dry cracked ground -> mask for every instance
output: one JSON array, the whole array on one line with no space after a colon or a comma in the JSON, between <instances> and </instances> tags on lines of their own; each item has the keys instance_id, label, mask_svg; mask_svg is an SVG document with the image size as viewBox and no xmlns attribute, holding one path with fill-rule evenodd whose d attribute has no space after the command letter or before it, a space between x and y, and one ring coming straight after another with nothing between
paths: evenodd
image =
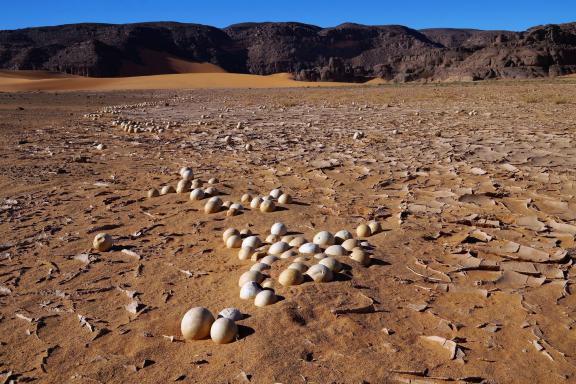
<instances>
[{"instance_id":1,"label":"dry cracked ground","mask_svg":"<svg viewBox=\"0 0 576 384\"><path fill-rule=\"evenodd\" d=\"M576 324L573 259L576 230L576 90L573 83L553 81L435 85L414 85L340 89L210 90L89 93L0 93L0 382L135 383L182 382L199 383L567 383L576 381ZM248 228L264 240L274 222L284 222L289 230L311 239L319 230L350 230L369 220L381 221L383 231L366 239L373 263L367 268L344 256L338 259L347 266L335 281L284 288L275 280L290 260L278 260L268 272L282 301L261 309L239 298L238 278L253 262L238 260L237 250L225 248L221 234L227 227ZM275 187L293 194L295 201L270 214L247 208L238 216L204 213L202 201L190 201L188 193L146 198L148 188L177 184L179 167L191 166L199 179L219 178L215 186L222 199L237 202L244 193L265 195ZM203 305L214 313L234 305L245 313L236 342L218 346L210 340L183 341L179 322L185 311ZM110 252L92 251L92 238L99 232L111 233L117 244ZM131 122L129 133L113 122Z\"/></svg>"}]
</instances>

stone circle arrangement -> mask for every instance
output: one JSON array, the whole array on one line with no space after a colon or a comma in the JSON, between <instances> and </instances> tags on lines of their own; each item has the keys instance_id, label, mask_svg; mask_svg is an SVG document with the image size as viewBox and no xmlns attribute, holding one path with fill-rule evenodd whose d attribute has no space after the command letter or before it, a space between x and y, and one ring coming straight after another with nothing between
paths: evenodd
<instances>
[{"instance_id":1,"label":"stone circle arrangement","mask_svg":"<svg viewBox=\"0 0 576 384\"><path fill-rule=\"evenodd\" d=\"M380 223L376 221L369 221L358 226L355 231L356 237L345 228L334 233L324 230L317 231L311 239L299 233L289 231L285 223L277 222L270 227L263 240L249 229L227 228L222 234L222 241L227 249L237 250L238 260L252 262L251 266L238 277L239 299L253 301L255 307L266 307L276 303L284 298L276 294L275 288L279 284L285 288L311 283L327 283L338 279L351 260L353 265L368 267L372 261L370 250L371 246L366 239L382 231ZM191 167L182 167L179 172L181 178L175 187L170 184L148 190L147 195L149 199L172 193L189 193L192 201L207 200L204 206L204 213L209 214L226 211L226 216L234 216L245 210L243 204L247 204L251 210L258 210L262 213L274 212L278 205L284 205L293 203L292 196L278 188L272 190L265 196L243 194L239 202L224 201L218 196L219 192L216 186L219 182L217 178L210 178L205 185L201 179L195 177ZM215 344L228 344L239 338L238 322L246 316L237 308L231 307L221 310L216 317L207 308L197 306L188 310L182 318L180 327L183 338L189 341L211 338ZM92 246L96 251L106 252L114 248L114 240L108 233L100 233L95 236ZM273 278L271 271L274 265L281 265L282 271Z\"/></svg>"}]
</instances>

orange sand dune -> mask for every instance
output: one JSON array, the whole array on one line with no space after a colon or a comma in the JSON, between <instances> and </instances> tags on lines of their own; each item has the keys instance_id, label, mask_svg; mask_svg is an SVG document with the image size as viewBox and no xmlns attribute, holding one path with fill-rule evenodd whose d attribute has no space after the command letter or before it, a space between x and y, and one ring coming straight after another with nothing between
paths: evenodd
<instances>
[{"instance_id":1,"label":"orange sand dune","mask_svg":"<svg viewBox=\"0 0 576 384\"><path fill-rule=\"evenodd\" d=\"M19 77L16 72L0 72L0 91L9 92L36 91L66 91L89 90L131 90L154 89L201 89L224 88L277 88L300 87L320 87L349 86L351 83L321 82L303 82L292 80L289 74L278 74L266 76L225 73L195 73L109 78L65 77L55 77L45 73L44 77L39 75L35 77L27 73Z\"/></svg>"},{"instance_id":2,"label":"orange sand dune","mask_svg":"<svg viewBox=\"0 0 576 384\"><path fill-rule=\"evenodd\" d=\"M226 71L218 66L211 63L201 63L189 61L178 57L151 50L142 49L139 53L141 62L140 64L129 61L123 62L120 72L120 76L145 76L161 74L201 73L225 73Z\"/></svg>"}]
</instances>

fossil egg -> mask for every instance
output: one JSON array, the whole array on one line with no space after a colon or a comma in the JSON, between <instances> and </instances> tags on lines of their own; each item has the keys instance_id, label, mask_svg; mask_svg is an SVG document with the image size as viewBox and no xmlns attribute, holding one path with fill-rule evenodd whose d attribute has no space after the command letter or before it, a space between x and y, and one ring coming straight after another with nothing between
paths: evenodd
<instances>
[{"instance_id":1,"label":"fossil egg","mask_svg":"<svg viewBox=\"0 0 576 384\"><path fill-rule=\"evenodd\" d=\"M352 239L353 237L351 233L349 231L345 230L339 230L334 236L337 243L341 243L349 239Z\"/></svg>"},{"instance_id":2,"label":"fossil egg","mask_svg":"<svg viewBox=\"0 0 576 384\"><path fill-rule=\"evenodd\" d=\"M206 338L210 333L210 328L214 321L214 318L211 312L207 309L203 307L195 307L186 312L181 321L181 331L185 340L197 340Z\"/></svg>"},{"instance_id":3,"label":"fossil egg","mask_svg":"<svg viewBox=\"0 0 576 384\"><path fill-rule=\"evenodd\" d=\"M160 195L158 190L154 188L153 188L149 190L147 194L148 198L158 197Z\"/></svg>"},{"instance_id":4,"label":"fossil egg","mask_svg":"<svg viewBox=\"0 0 576 384\"><path fill-rule=\"evenodd\" d=\"M189 191L191 187L191 182L183 179L179 181L176 188L176 192L179 193L183 193Z\"/></svg>"},{"instance_id":5,"label":"fossil egg","mask_svg":"<svg viewBox=\"0 0 576 384\"><path fill-rule=\"evenodd\" d=\"M280 284L286 287L289 286L298 285L302 283L303 281L303 277L302 273L298 270L294 269L285 269L279 276L278 280Z\"/></svg>"},{"instance_id":6,"label":"fossil egg","mask_svg":"<svg viewBox=\"0 0 576 384\"><path fill-rule=\"evenodd\" d=\"M286 267L289 269L295 269L299 271L300 273L304 273L308 270L308 266L306 264L299 262L295 262Z\"/></svg>"},{"instance_id":7,"label":"fossil egg","mask_svg":"<svg viewBox=\"0 0 576 384\"><path fill-rule=\"evenodd\" d=\"M289 242L289 244L290 246L295 247L300 247L308 242L307 241L303 236L298 236L294 238Z\"/></svg>"},{"instance_id":8,"label":"fossil egg","mask_svg":"<svg viewBox=\"0 0 576 384\"><path fill-rule=\"evenodd\" d=\"M238 321L243 320L244 316L239 309L233 307L229 307L222 310L218 315L218 317L221 317L230 319L234 321Z\"/></svg>"},{"instance_id":9,"label":"fossil egg","mask_svg":"<svg viewBox=\"0 0 576 384\"><path fill-rule=\"evenodd\" d=\"M341 245L344 249L348 251L352 251L352 249L358 246L358 241L355 239L346 239Z\"/></svg>"},{"instance_id":10,"label":"fossil egg","mask_svg":"<svg viewBox=\"0 0 576 384\"><path fill-rule=\"evenodd\" d=\"M269 244L272 244L277 242L280 241L280 236L272 234L271 234L266 237L265 242Z\"/></svg>"},{"instance_id":11,"label":"fossil egg","mask_svg":"<svg viewBox=\"0 0 576 384\"><path fill-rule=\"evenodd\" d=\"M216 197L211 197L207 202L204 207L204 211L209 214L219 212L222 206L222 201L220 198Z\"/></svg>"},{"instance_id":12,"label":"fossil egg","mask_svg":"<svg viewBox=\"0 0 576 384\"><path fill-rule=\"evenodd\" d=\"M347 252L345 248L344 248L340 245L330 245L324 252L325 254L329 256L343 256L347 254Z\"/></svg>"},{"instance_id":13,"label":"fossil egg","mask_svg":"<svg viewBox=\"0 0 576 384\"><path fill-rule=\"evenodd\" d=\"M260 239L256 236L250 236L246 238L245 238L242 243L242 247L250 247L255 249L261 247L262 245L262 243Z\"/></svg>"},{"instance_id":14,"label":"fossil egg","mask_svg":"<svg viewBox=\"0 0 576 384\"><path fill-rule=\"evenodd\" d=\"M250 247L241 247L240 252L239 250L238 256L239 260L248 260L254 252L254 248Z\"/></svg>"},{"instance_id":15,"label":"fossil egg","mask_svg":"<svg viewBox=\"0 0 576 384\"><path fill-rule=\"evenodd\" d=\"M272 255L279 255L288 250L291 248L287 243L283 242L280 241L275 243L270 246L268 252Z\"/></svg>"},{"instance_id":16,"label":"fossil egg","mask_svg":"<svg viewBox=\"0 0 576 384\"><path fill-rule=\"evenodd\" d=\"M334 237L330 232L326 231L321 231L316 234L313 239L313 243L319 245L323 247L331 245L333 245L335 241Z\"/></svg>"},{"instance_id":17,"label":"fossil egg","mask_svg":"<svg viewBox=\"0 0 576 384\"><path fill-rule=\"evenodd\" d=\"M292 203L292 196L289 194L285 194L287 193L283 194L278 198L278 202L281 204L288 204Z\"/></svg>"},{"instance_id":18,"label":"fossil egg","mask_svg":"<svg viewBox=\"0 0 576 384\"><path fill-rule=\"evenodd\" d=\"M111 249L113 245L113 240L111 236L109 234L105 233L100 233L95 236L95 237L93 241L93 248L97 250L98 251L105 252Z\"/></svg>"},{"instance_id":19,"label":"fossil egg","mask_svg":"<svg viewBox=\"0 0 576 384\"><path fill-rule=\"evenodd\" d=\"M320 248L317 244L311 243L305 243L299 247L298 252L302 254L315 254L319 252L320 252Z\"/></svg>"},{"instance_id":20,"label":"fossil egg","mask_svg":"<svg viewBox=\"0 0 576 384\"><path fill-rule=\"evenodd\" d=\"M222 238L223 236L223 241L226 242L226 241L229 237L234 235L239 236L240 234L238 230L234 228L227 228L223 233Z\"/></svg>"},{"instance_id":21,"label":"fossil egg","mask_svg":"<svg viewBox=\"0 0 576 384\"><path fill-rule=\"evenodd\" d=\"M258 307L262 307L267 306L273 304L277 301L277 297L274 291L270 289L265 289L263 290L257 294L254 300L254 304Z\"/></svg>"},{"instance_id":22,"label":"fossil egg","mask_svg":"<svg viewBox=\"0 0 576 384\"><path fill-rule=\"evenodd\" d=\"M319 261L319 264L321 264L329 268L332 272L337 273L341 271L342 270L342 266L340 262L334 258L332 257L327 257Z\"/></svg>"},{"instance_id":23,"label":"fossil egg","mask_svg":"<svg viewBox=\"0 0 576 384\"><path fill-rule=\"evenodd\" d=\"M266 213L273 212L275 209L276 208L274 202L270 200L265 200L260 204L260 208L259 206L261 212Z\"/></svg>"},{"instance_id":24,"label":"fossil egg","mask_svg":"<svg viewBox=\"0 0 576 384\"><path fill-rule=\"evenodd\" d=\"M190 192L190 200L201 200L203 199L205 195L204 191L200 188L196 188Z\"/></svg>"},{"instance_id":25,"label":"fossil egg","mask_svg":"<svg viewBox=\"0 0 576 384\"><path fill-rule=\"evenodd\" d=\"M262 290L261 286L257 283L253 281L248 281L250 282L245 283L240 290L239 298L244 300L248 299L252 299Z\"/></svg>"},{"instance_id":26,"label":"fossil egg","mask_svg":"<svg viewBox=\"0 0 576 384\"><path fill-rule=\"evenodd\" d=\"M370 221L368 224L369 227L371 231L371 235L377 234L377 233L381 232L382 228L380 223L376 221Z\"/></svg>"},{"instance_id":27,"label":"fossil egg","mask_svg":"<svg viewBox=\"0 0 576 384\"><path fill-rule=\"evenodd\" d=\"M299 254L295 251L290 249L282 253L280 256L281 259L286 259L297 256Z\"/></svg>"},{"instance_id":28,"label":"fossil egg","mask_svg":"<svg viewBox=\"0 0 576 384\"><path fill-rule=\"evenodd\" d=\"M187 181L192 180L194 176L193 174L193 170L189 167L182 167L179 173L182 178L182 179Z\"/></svg>"},{"instance_id":29,"label":"fossil egg","mask_svg":"<svg viewBox=\"0 0 576 384\"><path fill-rule=\"evenodd\" d=\"M173 186L167 185L162 187L160 193L162 195L171 194L169 193L174 193L176 192Z\"/></svg>"},{"instance_id":30,"label":"fossil egg","mask_svg":"<svg viewBox=\"0 0 576 384\"><path fill-rule=\"evenodd\" d=\"M237 235L231 235L226 241L226 247L230 249L235 248L240 248L242 244L242 239Z\"/></svg>"},{"instance_id":31,"label":"fossil egg","mask_svg":"<svg viewBox=\"0 0 576 384\"><path fill-rule=\"evenodd\" d=\"M256 271L262 273L262 272L271 268L269 264L262 262L258 262L254 264L253 264L250 269L252 271Z\"/></svg>"},{"instance_id":32,"label":"fossil egg","mask_svg":"<svg viewBox=\"0 0 576 384\"><path fill-rule=\"evenodd\" d=\"M282 223L278 222L274 224L271 227L270 233L274 235L283 236L287 233L287 227Z\"/></svg>"},{"instance_id":33,"label":"fossil egg","mask_svg":"<svg viewBox=\"0 0 576 384\"><path fill-rule=\"evenodd\" d=\"M245 203L249 203L252 199L252 197L251 195L246 193L247 194L242 195L241 200L241 202L247 204Z\"/></svg>"},{"instance_id":34,"label":"fossil egg","mask_svg":"<svg viewBox=\"0 0 576 384\"><path fill-rule=\"evenodd\" d=\"M266 264L271 265L277 261L278 261L278 257L277 257L273 255L268 255L259 260L261 261L259 262Z\"/></svg>"},{"instance_id":35,"label":"fossil egg","mask_svg":"<svg viewBox=\"0 0 576 384\"><path fill-rule=\"evenodd\" d=\"M282 191L279 189L272 189L274 190L270 191L269 196L274 197L272 198L277 199L282 195Z\"/></svg>"},{"instance_id":36,"label":"fossil egg","mask_svg":"<svg viewBox=\"0 0 576 384\"><path fill-rule=\"evenodd\" d=\"M223 317L215 320L210 329L210 336L213 341L217 344L226 344L232 342L236 337L238 333L238 328L236 324L233 320Z\"/></svg>"},{"instance_id":37,"label":"fossil egg","mask_svg":"<svg viewBox=\"0 0 576 384\"><path fill-rule=\"evenodd\" d=\"M357 247L352 250L352 251L350 255L350 258L355 261L365 266L366 266L370 265L371 261L371 259L367 252L365 252L362 248L358 247Z\"/></svg>"},{"instance_id":38,"label":"fossil egg","mask_svg":"<svg viewBox=\"0 0 576 384\"><path fill-rule=\"evenodd\" d=\"M263 281L261 285L263 289L264 288L273 288L274 284L273 280L269 278Z\"/></svg>"},{"instance_id":39,"label":"fossil egg","mask_svg":"<svg viewBox=\"0 0 576 384\"><path fill-rule=\"evenodd\" d=\"M362 224L358 226L356 230L357 236L361 238L365 238L371 236L371 230L369 226L365 224Z\"/></svg>"},{"instance_id":40,"label":"fossil egg","mask_svg":"<svg viewBox=\"0 0 576 384\"><path fill-rule=\"evenodd\" d=\"M255 209L259 208L262 202L263 201L261 197L257 196L252 199L250 203L250 207L253 209Z\"/></svg>"},{"instance_id":41,"label":"fossil egg","mask_svg":"<svg viewBox=\"0 0 576 384\"><path fill-rule=\"evenodd\" d=\"M258 284L264 280L264 277L259 271L249 271L245 272L240 276L239 281L239 287L243 287L247 282L254 282L258 283Z\"/></svg>"},{"instance_id":42,"label":"fossil egg","mask_svg":"<svg viewBox=\"0 0 576 384\"><path fill-rule=\"evenodd\" d=\"M316 282L330 282L333 278L333 274L331 270L326 266L322 264L316 264L309 268L306 273L310 278Z\"/></svg>"}]
</instances>

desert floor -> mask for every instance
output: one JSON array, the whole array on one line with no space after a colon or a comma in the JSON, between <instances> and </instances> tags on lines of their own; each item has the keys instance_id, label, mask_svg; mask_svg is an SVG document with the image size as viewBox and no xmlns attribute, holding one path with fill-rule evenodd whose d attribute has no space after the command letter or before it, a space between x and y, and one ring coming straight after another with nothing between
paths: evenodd
<instances>
[{"instance_id":1,"label":"desert floor","mask_svg":"<svg viewBox=\"0 0 576 384\"><path fill-rule=\"evenodd\" d=\"M567 383L576 381L576 295L571 294L575 276L572 257L576 230L576 90L574 81L549 81L300 89L267 89L47 92L0 93L0 371L3 382L132 383L188 382L193 383ZM345 256L337 257L346 266L333 282L284 287L275 280L291 259L279 259L268 272L282 300L263 309L239 298L238 277L254 263L237 259L238 249L226 249L221 236L226 227L247 228L265 240L273 223L283 221L291 232L310 240L319 230L350 230L369 220L379 220L384 230L366 239L373 263L367 268ZM177 184L181 166L191 166L202 181L217 177L216 190L221 199L239 203L242 194L266 195L276 187L293 194L295 201L269 214L247 208L238 216L203 213L204 201L190 201L188 193L146 198L148 189ZM210 340L182 341L180 319L190 307L205 306L215 314L225 307L239 307L248 317L240 322L240 337L231 344L217 345ZM109 253L91 250L92 240L99 231L113 235L117 244ZM125 132L115 121L140 126L139 132ZM309 266L317 261L307 256Z\"/></svg>"}]
</instances>

